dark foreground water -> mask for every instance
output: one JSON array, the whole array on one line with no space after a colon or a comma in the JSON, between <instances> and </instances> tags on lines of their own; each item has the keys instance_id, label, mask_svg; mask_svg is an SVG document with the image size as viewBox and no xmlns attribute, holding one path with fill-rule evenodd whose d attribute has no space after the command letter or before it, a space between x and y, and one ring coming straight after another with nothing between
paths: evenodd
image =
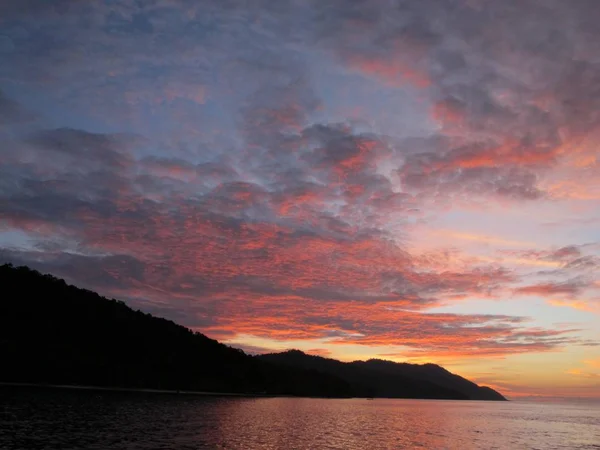
<instances>
[{"instance_id":1,"label":"dark foreground water","mask_svg":"<svg viewBox=\"0 0 600 450\"><path fill-rule=\"evenodd\" d=\"M0 387L0 448L7 449L245 449L392 449L400 448L453 449L600 449L600 405L591 403L480 402L359 399L337 400L285 398L229 398L41 389Z\"/></svg>"}]
</instances>

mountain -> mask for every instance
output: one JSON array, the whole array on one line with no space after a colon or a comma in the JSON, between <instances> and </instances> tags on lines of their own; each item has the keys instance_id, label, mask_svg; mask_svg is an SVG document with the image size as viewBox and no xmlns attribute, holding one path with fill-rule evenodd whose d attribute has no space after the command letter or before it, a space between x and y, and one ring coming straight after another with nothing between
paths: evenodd
<instances>
[{"instance_id":1,"label":"mountain","mask_svg":"<svg viewBox=\"0 0 600 450\"><path fill-rule=\"evenodd\" d=\"M336 377L311 370L297 370L274 365L259 360L172 322L133 310L120 301L106 299L93 292L67 285L64 281L26 268L3 265L0 269L0 282L3 292L0 301L0 359L2 366L0 381L184 390L222 392L335 397L353 396L353 391L348 383Z\"/></svg>"},{"instance_id":2,"label":"mountain","mask_svg":"<svg viewBox=\"0 0 600 450\"><path fill-rule=\"evenodd\" d=\"M292 350L282 353L267 354L259 356L260 360L273 363L285 367L306 370L314 370L332 375L344 380L354 386L358 396L400 398L427 398L450 399L486 400L506 400L501 394L488 387L478 385L466 379L454 374L435 364L411 364L372 359L367 361L343 362L332 359L308 355L298 350Z\"/></svg>"},{"instance_id":3,"label":"mountain","mask_svg":"<svg viewBox=\"0 0 600 450\"><path fill-rule=\"evenodd\" d=\"M121 301L107 299L93 292L68 285L65 281L27 268L0 265L0 282L3 292L0 302L0 381L141 388L327 397L383 397L503 400L503 396L488 388L480 387L435 365L415 365L376 360L348 363L309 355L296 351L253 357L170 321L134 310Z\"/></svg>"}]
</instances>

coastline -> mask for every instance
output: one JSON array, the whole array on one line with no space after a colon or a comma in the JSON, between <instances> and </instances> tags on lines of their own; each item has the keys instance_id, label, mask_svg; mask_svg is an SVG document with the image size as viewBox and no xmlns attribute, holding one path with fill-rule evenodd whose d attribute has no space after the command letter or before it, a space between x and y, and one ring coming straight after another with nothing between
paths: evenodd
<instances>
[{"instance_id":1,"label":"coastline","mask_svg":"<svg viewBox=\"0 0 600 450\"><path fill-rule=\"evenodd\" d=\"M75 390L132 393L141 393L175 395L184 395L214 397L235 397L258 398L296 398L331 399L341 400L346 399L383 400L404 400L464 402L474 402L495 403L499 401L489 400L450 399L416 398L394 397L332 397L310 396L299 396L280 394L245 393L177 390L142 388L129 388L87 385L77 385L42 383L10 382L0 381L0 388L5 387L41 388ZM510 402L509 398L499 402Z\"/></svg>"},{"instance_id":2,"label":"coastline","mask_svg":"<svg viewBox=\"0 0 600 450\"><path fill-rule=\"evenodd\" d=\"M31 387L42 388L63 389L96 391L119 392L144 393L183 395L212 396L243 397L276 397L275 395L271 395L256 393L240 393L222 392L200 391L176 390L161 389L141 388L130 388L84 385L53 384L39 383L9 382L0 382L0 387Z\"/></svg>"}]
</instances>

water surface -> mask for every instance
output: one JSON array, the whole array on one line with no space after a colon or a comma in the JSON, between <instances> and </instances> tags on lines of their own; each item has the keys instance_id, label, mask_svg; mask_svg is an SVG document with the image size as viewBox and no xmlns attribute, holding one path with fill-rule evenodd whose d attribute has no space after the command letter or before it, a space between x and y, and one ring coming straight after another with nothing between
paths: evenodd
<instances>
[{"instance_id":1,"label":"water surface","mask_svg":"<svg viewBox=\"0 0 600 450\"><path fill-rule=\"evenodd\" d=\"M363 399L336 400L295 398L228 398L154 394L123 393L31 388L0 387L0 449L301 449L399 449L403 448L448 449L600 449L600 405L586 402L493 402Z\"/></svg>"}]
</instances>

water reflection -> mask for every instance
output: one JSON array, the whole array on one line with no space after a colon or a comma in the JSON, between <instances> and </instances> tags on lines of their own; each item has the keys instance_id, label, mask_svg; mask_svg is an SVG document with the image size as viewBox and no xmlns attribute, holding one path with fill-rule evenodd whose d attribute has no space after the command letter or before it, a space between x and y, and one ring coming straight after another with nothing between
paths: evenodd
<instances>
[{"instance_id":1,"label":"water reflection","mask_svg":"<svg viewBox=\"0 0 600 450\"><path fill-rule=\"evenodd\" d=\"M288 398L219 398L137 394L81 392L55 390L0 388L0 399L3 411L0 424L0 448L47 449L173 449L225 448L230 449L347 449L443 448L454 449L487 448L509 449L520 448L600 448L600 408L585 404L555 404L395 400L370 401L359 399L335 400Z\"/></svg>"}]
</instances>

